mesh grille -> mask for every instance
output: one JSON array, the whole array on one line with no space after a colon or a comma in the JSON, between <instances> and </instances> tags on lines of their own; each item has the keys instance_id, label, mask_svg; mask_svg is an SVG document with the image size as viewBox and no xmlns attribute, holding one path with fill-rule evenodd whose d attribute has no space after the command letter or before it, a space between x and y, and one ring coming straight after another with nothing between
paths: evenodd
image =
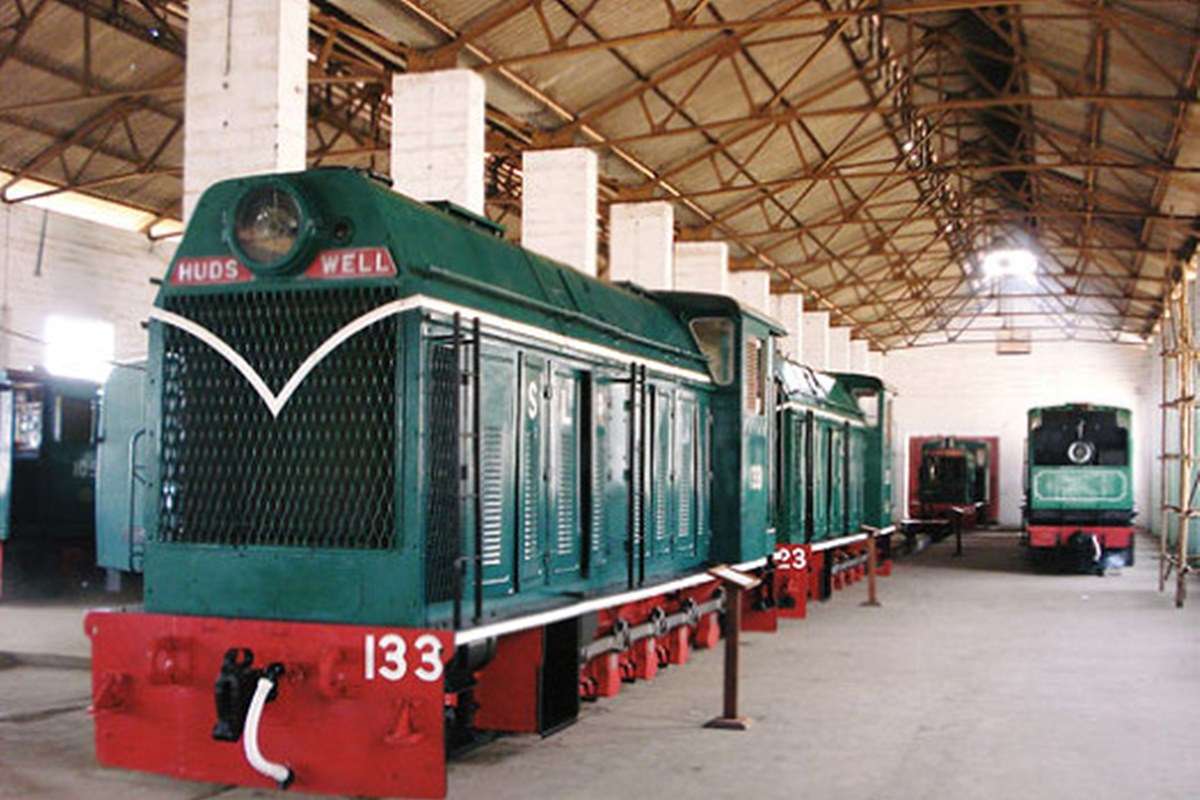
<instances>
[{"instance_id":1,"label":"mesh grille","mask_svg":"<svg viewBox=\"0 0 1200 800\"><path fill-rule=\"evenodd\" d=\"M354 335L329 354L304 380L276 419L240 372L200 340L173 327L164 325L162 372L162 447L159 539L165 542L380 550L394 544L397 316L391 316ZM275 393L318 346L346 323L396 297L391 288L350 288L180 296L167 299L166 308L206 327L239 352Z\"/></svg>"},{"instance_id":2,"label":"mesh grille","mask_svg":"<svg viewBox=\"0 0 1200 800\"><path fill-rule=\"evenodd\" d=\"M459 372L454 350L451 346L435 345L430 350L427 469L429 484L428 530L426 549L427 601L434 602L453 599L455 595L455 570L461 547L459 482L460 444L458 395L459 391Z\"/></svg>"}]
</instances>

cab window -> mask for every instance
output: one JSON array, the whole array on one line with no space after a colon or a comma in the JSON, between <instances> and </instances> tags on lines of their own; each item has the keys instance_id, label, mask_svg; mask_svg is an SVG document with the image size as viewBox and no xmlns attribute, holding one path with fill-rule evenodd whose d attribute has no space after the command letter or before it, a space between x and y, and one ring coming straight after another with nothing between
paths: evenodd
<instances>
[{"instance_id":1,"label":"cab window","mask_svg":"<svg viewBox=\"0 0 1200 800\"><path fill-rule=\"evenodd\" d=\"M732 320L724 318L699 318L691 321L689 327L697 345L707 361L710 374L715 383L722 386L728 385L733 381L734 359L734 325Z\"/></svg>"},{"instance_id":2,"label":"cab window","mask_svg":"<svg viewBox=\"0 0 1200 800\"><path fill-rule=\"evenodd\" d=\"M853 389L853 395L861 412L863 413L868 426L873 427L877 425L879 417L879 402L878 393L875 389L863 388Z\"/></svg>"}]
</instances>

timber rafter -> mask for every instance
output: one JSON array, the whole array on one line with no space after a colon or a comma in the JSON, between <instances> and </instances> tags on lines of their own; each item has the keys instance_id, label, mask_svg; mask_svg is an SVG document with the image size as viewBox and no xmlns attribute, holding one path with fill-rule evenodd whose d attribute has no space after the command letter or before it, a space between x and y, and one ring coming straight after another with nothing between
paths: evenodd
<instances>
[{"instance_id":1,"label":"timber rafter","mask_svg":"<svg viewBox=\"0 0 1200 800\"><path fill-rule=\"evenodd\" d=\"M1150 334L1162 309L1161 292L1175 266L1195 249L1200 229L1200 162L1186 148L1200 84L1200 10L1194 2L979 0L776 0L740 5L702 0L485 0L393 0L394 18L380 21L360 0L314 1L310 25L309 162L387 170L392 74L462 65L480 71L493 89L488 110L488 213L510 224L519 221L522 153L530 149L589 146L602 155L601 205L657 198L675 203L679 239L717 238L731 243L732 269L767 271L775 292L797 292L878 349L967 340L1003 329L1120 342ZM0 132L20 146L0 147L0 199L24 203L69 192L91 194L150 212L156 221L179 215L188 4L183 0L20 0L0 22L0 83L35 81L46 90L0 97ZM1034 285L1002 287L979 274L980 255L991 246L1031 245L1041 262ZM78 46L72 53L43 46L48 26L68 27ZM112 69L123 60L139 67L133 72Z\"/></svg>"}]
</instances>

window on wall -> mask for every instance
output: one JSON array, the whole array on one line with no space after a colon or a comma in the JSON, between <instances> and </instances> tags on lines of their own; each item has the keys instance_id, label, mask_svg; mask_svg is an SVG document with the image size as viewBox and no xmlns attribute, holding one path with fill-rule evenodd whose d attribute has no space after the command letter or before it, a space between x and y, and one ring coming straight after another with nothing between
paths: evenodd
<instances>
[{"instance_id":1,"label":"window on wall","mask_svg":"<svg viewBox=\"0 0 1200 800\"><path fill-rule=\"evenodd\" d=\"M45 351L44 356L46 369L56 375L103 382L111 371L115 350L115 330L113 324L100 320L52 314L46 321L44 328Z\"/></svg>"}]
</instances>

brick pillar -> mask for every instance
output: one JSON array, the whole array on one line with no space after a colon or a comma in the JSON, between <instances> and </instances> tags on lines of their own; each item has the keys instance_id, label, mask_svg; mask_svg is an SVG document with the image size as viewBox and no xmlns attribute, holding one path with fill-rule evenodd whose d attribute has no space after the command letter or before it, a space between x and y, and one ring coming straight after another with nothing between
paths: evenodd
<instances>
[{"instance_id":1,"label":"brick pillar","mask_svg":"<svg viewBox=\"0 0 1200 800\"><path fill-rule=\"evenodd\" d=\"M761 314L769 316L771 312L770 291L770 275L764 271L739 271L730 273L728 278L730 293L743 305Z\"/></svg>"},{"instance_id":2,"label":"brick pillar","mask_svg":"<svg viewBox=\"0 0 1200 800\"><path fill-rule=\"evenodd\" d=\"M522 164L522 199L521 240L524 247L569 265L593 278L597 274L598 212L598 165L595 153L588 148L566 148L562 149L524 152Z\"/></svg>"},{"instance_id":3,"label":"brick pillar","mask_svg":"<svg viewBox=\"0 0 1200 800\"><path fill-rule=\"evenodd\" d=\"M676 243L674 250L674 283L677 290L729 295L730 291L728 279L728 246L725 242L697 241Z\"/></svg>"},{"instance_id":4,"label":"brick pillar","mask_svg":"<svg viewBox=\"0 0 1200 800\"><path fill-rule=\"evenodd\" d=\"M240 0L232 4L209 0L190 4L187 31L187 48L184 177L184 217L186 221L203 191L218 180L245 175L304 170L306 163L307 133L307 56L309 4L306 0Z\"/></svg>"},{"instance_id":5,"label":"brick pillar","mask_svg":"<svg viewBox=\"0 0 1200 800\"><path fill-rule=\"evenodd\" d=\"M772 304L771 315L787 329L788 333L787 337L780 342L781 351L796 360L802 360L803 326L803 296L795 293L773 294L771 298Z\"/></svg>"},{"instance_id":6,"label":"brick pillar","mask_svg":"<svg viewBox=\"0 0 1200 800\"><path fill-rule=\"evenodd\" d=\"M850 329L845 327L834 327L830 329L829 344L829 360L828 367L829 371L843 372L848 370L850 366Z\"/></svg>"},{"instance_id":7,"label":"brick pillar","mask_svg":"<svg viewBox=\"0 0 1200 800\"><path fill-rule=\"evenodd\" d=\"M629 281L648 289L667 290L674 288L674 220L673 205L664 201L612 204L610 208L608 277L611 282Z\"/></svg>"},{"instance_id":8,"label":"brick pillar","mask_svg":"<svg viewBox=\"0 0 1200 800\"><path fill-rule=\"evenodd\" d=\"M803 318L802 359L805 364L815 369L822 370L829 369L830 364L829 327L829 311L811 311L804 314Z\"/></svg>"},{"instance_id":9,"label":"brick pillar","mask_svg":"<svg viewBox=\"0 0 1200 800\"><path fill-rule=\"evenodd\" d=\"M391 177L396 191L422 201L449 201L482 216L485 208L484 172L485 166L485 84L483 79L471 70L453 69L439 71L397 74L393 79L391 143Z\"/></svg>"}]
</instances>

